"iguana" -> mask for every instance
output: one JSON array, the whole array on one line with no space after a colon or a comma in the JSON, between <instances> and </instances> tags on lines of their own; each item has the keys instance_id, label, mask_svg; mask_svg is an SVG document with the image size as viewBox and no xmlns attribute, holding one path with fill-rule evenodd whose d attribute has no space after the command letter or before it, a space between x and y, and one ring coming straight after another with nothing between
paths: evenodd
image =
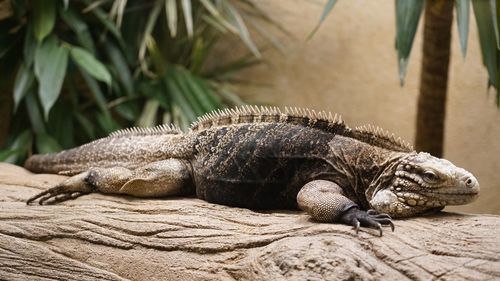
<instances>
[{"instance_id":1,"label":"iguana","mask_svg":"<svg viewBox=\"0 0 500 281\"><path fill-rule=\"evenodd\" d=\"M382 236L382 225L394 226L390 217L401 218L441 209L446 205L457 205L471 202L478 196L479 183L472 174L446 160L413 150L410 145L382 130L373 126L349 128L340 116L299 108L287 108L283 111L273 107L245 106L210 112L194 121L187 133L172 125L163 125L153 128L134 128L117 131L106 137L78 147L53 154L31 156L24 165L33 172L56 173L73 176L59 184L29 199L28 204L38 199L40 204L52 204L97 191L104 193L124 194L140 197L159 197L194 194L207 202L253 209L303 209L315 220L322 222L339 222L354 226L358 232L360 226L377 228Z\"/></svg>"}]
</instances>

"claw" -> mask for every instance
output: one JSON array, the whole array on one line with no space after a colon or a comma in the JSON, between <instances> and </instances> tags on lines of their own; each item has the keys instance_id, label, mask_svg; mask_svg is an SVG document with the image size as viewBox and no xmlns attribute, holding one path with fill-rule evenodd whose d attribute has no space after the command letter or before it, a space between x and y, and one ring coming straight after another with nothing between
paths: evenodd
<instances>
[{"instance_id":1,"label":"claw","mask_svg":"<svg viewBox=\"0 0 500 281\"><path fill-rule=\"evenodd\" d=\"M384 214L379 214L375 216L374 217L378 219L387 219L391 220L392 219L388 214L382 213Z\"/></svg>"},{"instance_id":2,"label":"claw","mask_svg":"<svg viewBox=\"0 0 500 281\"><path fill-rule=\"evenodd\" d=\"M341 219L345 223L353 225L357 234L361 226L376 229L378 230L380 236L384 235L383 234L383 226L390 226L392 231L394 231L395 227L389 215L383 213L379 213L375 210L371 209L367 211L364 211L357 208L351 208L345 213Z\"/></svg>"},{"instance_id":3,"label":"claw","mask_svg":"<svg viewBox=\"0 0 500 281\"><path fill-rule=\"evenodd\" d=\"M37 200L40 205L46 205L53 204L71 199L74 199L82 195L90 193L94 191L95 187L87 181L87 177L89 176L89 172L85 172L78 175L72 177L55 186L37 194L26 201L27 205L28 205Z\"/></svg>"},{"instance_id":4,"label":"claw","mask_svg":"<svg viewBox=\"0 0 500 281\"><path fill-rule=\"evenodd\" d=\"M50 191L54 188L52 188L45 191L41 192L34 196L33 196L26 201L26 204L29 205L34 201L38 199L39 198L44 197L48 194L52 192ZM41 205L43 201L47 200L43 198L39 200L40 205Z\"/></svg>"},{"instance_id":5,"label":"claw","mask_svg":"<svg viewBox=\"0 0 500 281\"><path fill-rule=\"evenodd\" d=\"M359 232L359 231L361 224L359 220L355 219L355 226L354 224L356 234L360 233Z\"/></svg>"}]
</instances>

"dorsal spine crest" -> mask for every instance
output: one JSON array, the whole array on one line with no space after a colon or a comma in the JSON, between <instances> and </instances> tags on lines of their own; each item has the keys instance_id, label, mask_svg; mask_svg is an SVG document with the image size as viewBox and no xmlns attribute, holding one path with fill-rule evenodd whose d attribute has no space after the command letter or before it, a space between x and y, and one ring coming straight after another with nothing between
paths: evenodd
<instances>
[{"instance_id":1,"label":"dorsal spine crest","mask_svg":"<svg viewBox=\"0 0 500 281\"><path fill-rule=\"evenodd\" d=\"M183 133L181 129L175 125L171 124L162 124L164 125L159 125L155 127L136 127L128 128L116 131L110 134L109 137L125 136L132 135L149 135L172 134L178 134Z\"/></svg>"},{"instance_id":2,"label":"dorsal spine crest","mask_svg":"<svg viewBox=\"0 0 500 281\"><path fill-rule=\"evenodd\" d=\"M285 123L303 126L317 129L335 134L353 138L360 141L376 146L387 149L404 152L414 151L411 145L378 127L370 125L358 127L354 129L349 128L344 122L341 116L330 112L320 111L295 107L285 107L284 112L277 107L269 107L249 105L242 106L229 109L219 109L208 113L200 117L191 125L190 130L196 132L215 127L235 124L258 123Z\"/></svg>"}]
</instances>

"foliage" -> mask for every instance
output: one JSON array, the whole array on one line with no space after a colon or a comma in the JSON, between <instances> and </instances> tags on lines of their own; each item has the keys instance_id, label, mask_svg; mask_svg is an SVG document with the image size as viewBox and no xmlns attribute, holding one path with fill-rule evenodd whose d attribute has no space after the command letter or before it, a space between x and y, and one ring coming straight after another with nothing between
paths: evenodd
<instances>
[{"instance_id":1,"label":"foliage","mask_svg":"<svg viewBox=\"0 0 500 281\"><path fill-rule=\"evenodd\" d=\"M260 62L260 52L250 35L246 23L259 28L263 36L269 37L268 29L279 27L250 0L158 0L154 1L122 0L75 1L61 0L11 0L10 14L0 20L0 99L8 100L5 95L12 95L13 113L2 122L10 122L9 135L4 150L0 151L0 161L20 162L31 152L52 152L86 142L120 128L132 125L151 126L161 123L174 123L184 128L199 115L225 105L243 103L230 89L231 74ZM222 65L220 58L213 58L215 45L222 40L231 40L229 35L237 36L251 54Z\"/></svg>"},{"instance_id":2,"label":"foliage","mask_svg":"<svg viewBox=\"0 0 500 281\"><path fill-rule=\"evenodd\" d=\"M470 2L472 3L478 29L481 48L483 58L483 62L488 72L488 85L497 88L497 106L500 106L500 94L498 90L498 86L497 55L500 50L498 26L497 9L496 1L492 0L455 0L456 4L457 20L457 25L459 33L462 53L465 56L467 48ZM424 0L396 0L396 47L398 54L400 84L403 85L408 61L413 44L414 38L424 6ZM325 6L318 25L319 26L330 12L337 0L328 0Z\"/></svg>"}]
</instances>

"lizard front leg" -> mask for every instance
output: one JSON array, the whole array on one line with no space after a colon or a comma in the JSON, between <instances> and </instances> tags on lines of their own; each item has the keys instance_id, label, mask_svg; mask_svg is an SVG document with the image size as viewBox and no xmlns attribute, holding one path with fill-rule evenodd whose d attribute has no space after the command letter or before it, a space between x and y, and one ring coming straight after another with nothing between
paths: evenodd
<instances>
[{"instance_id":1,"label":"lizard front leg","mask_svg":"<svg viewBox=\"0 0 500 281\"><path fill-rule=\"evenodd\" d=\"M299 192L297 196L297 201L299 208L305 211L315 220L323 222L340 222L354 226L357 233L361 225L362 226L378 229L382 236L382 225L390 225L393 231L394 226L389 215L385 214L380 214L373 210L364 211L359 208L358 205L344 195L341 187L333 182L322 180L314 180L304 185Z\"/></svg>"},{"instance_id":2,"label":"lizard front leg","mask_svg":"<svg viewBox=\"0 0 500 281\"><path fill-rule=\"evenodd\" d=\"M27 200L27 205L38 199L39 204L52 204L76 198L82 195L97 191L104 193L124 194L139 197L159 197L177 195L181 194L190 187L191 178L190 175L190 170L185 162L177 159L168 159L151 163L133 170L122 167L100 168L92 168L87 171L69 178L56 186L38 194Z\"/></svg>"}]
</instances>

